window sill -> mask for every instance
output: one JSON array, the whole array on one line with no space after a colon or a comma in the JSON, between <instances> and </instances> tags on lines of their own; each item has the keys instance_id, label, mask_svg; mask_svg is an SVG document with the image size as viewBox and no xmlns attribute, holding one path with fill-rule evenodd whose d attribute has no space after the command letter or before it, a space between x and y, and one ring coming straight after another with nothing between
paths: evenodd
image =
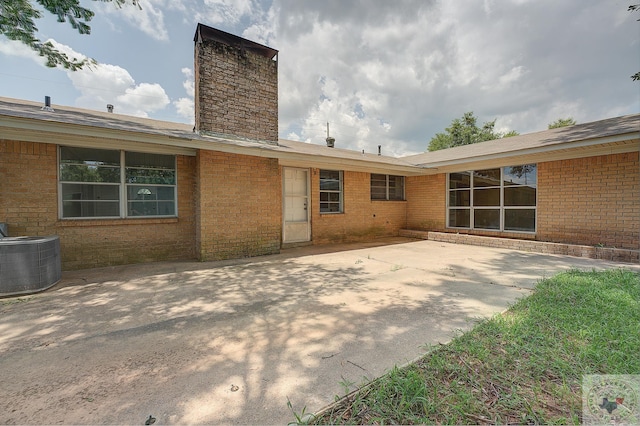
<instances>
[{"instance_id":1,"label":"window sill","mask_svg":"<svg viewBox=\"0 0 640 426\"><path fill-rule=\"evenodd\" d=\"M474 229L457 227L446 227L445 229L449 232L455 232L461 234L484 236L507 237L516 236L523 239L532 238L536 238L536 231L531 231L499 230L495 230L475 228Z\"/></svg>"},{"instance_id":2,"label":"window sill","mask_svg":"<svg viewBox=\"0 0 640 426\"><path fill-rule=\"evenodd\" d=\"M124 219L120 218L108 219L59 219L57 225L61 227L82 227L105 226L136 225L152 225L163 224L178 223L179 219L178 217L161 218L150 218L128 218Z\"/></svg>"}]
</instances>

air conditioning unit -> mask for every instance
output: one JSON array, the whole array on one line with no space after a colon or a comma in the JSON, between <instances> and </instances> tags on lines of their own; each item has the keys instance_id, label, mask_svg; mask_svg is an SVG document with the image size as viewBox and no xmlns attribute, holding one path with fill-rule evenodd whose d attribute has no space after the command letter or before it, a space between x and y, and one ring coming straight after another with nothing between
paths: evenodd
<instances>
[{"instance_id":1,"label":"air conditioning unit","mask_svg":"<svg viewBox=\"0 0 640 426\"><path fill-rule=\"evenodd\" d=\"M48 237L12 237L0 238L0 296L6 296L30 293L46 290L58 282L61 278L60 240L58 236L50 236Z\"/></svg>"}]
</instances>

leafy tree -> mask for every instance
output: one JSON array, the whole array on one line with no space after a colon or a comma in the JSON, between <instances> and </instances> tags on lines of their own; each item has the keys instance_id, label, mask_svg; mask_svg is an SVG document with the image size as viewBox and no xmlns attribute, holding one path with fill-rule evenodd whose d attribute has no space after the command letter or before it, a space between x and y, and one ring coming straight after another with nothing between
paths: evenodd
<instances>
[{"instance_id":1,"label":"leafy tree","mask_svg":"<svg viewBox=\"0 0 640 426\"><path fill-rule=\"evenodd\" d=\"M59 23L67 22L82 35L90 34L91 28L87 23L95 16L94 12L79 5L81 0L0 0L0 34L11 40L20 41L47 59L46 66L55 67L59 65L71 70L77 70L96 61L89 59L70 58L64 53L59 51L49 42L43 42L36 37L37 28L34 20L42 18L42 11L35 8L36 3L40 5L49 12L56 15ZM138 0L95 0L93 1L113 2L119 7L128 2L140 7Z\"/></svg>"},{"instance_id":2,"label":"leafy tree","mask_svg":"<svg viewBox=\"0 0 640 426\"><path fill-rule=\"evenodd\" d=\"M560 118L553 122L548 124L548 129L552 129L564 127L571 126L576 124L576 121L571 117L567 117L569 118Z\"/></svg>"},{"instance_id":3,"label":"leafy tree","mask_svg":"<svg viewBox=\"0 0 640 426\"><path fill-rule=\"evenodd\" d=\"M628 11L632 12L635 11L640 11L640 4L633 4L628 7ZM634 73L631 77L633 81L640 81L640 72ZM640 21L640 19L636 20L639 21Z\"/></svg>"},{"instance_id":4,"label":"leafy tree","mask_svg":"<svg viewBox=\"0 0 640 426\"><path fill-rule=\"evenodd\" d=\"M496 120L484 123L480 128L477 124L477 119L472 112L465 112L462 118L457 118L453 120L450 126L446 128L444 133L437 133L431 140L428 147L428 151L433 151L491 140L518 135L517 131L510 131L503 134L494 130Z\"/></svg>"}]
</instances>

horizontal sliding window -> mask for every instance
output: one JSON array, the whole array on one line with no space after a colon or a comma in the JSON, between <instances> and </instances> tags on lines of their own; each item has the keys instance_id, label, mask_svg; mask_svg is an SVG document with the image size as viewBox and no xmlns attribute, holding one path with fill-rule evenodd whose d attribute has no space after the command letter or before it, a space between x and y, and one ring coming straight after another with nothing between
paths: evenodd
<instances>
[{"instance_id":1,"label":"horizontal sliding window","mask_svg":"<svg viewBox=\"0 0 640 426\"><path fill-rule=\"evenodd\" d=\"M176 216L176 175L175 156L86 148L60 147L59 158L60 211L62 218L109 218L159 216Z\"/></svg>"},{"instance_id":2,"label":"horizontal sliding window","mask_svg":"<svg viewBox=\"0 0 640 426\"><path fill-rule=\"evenodd\" d=\"M532 164L453 173L448 174L448 226L454 228L481 229L504 231L536 232L537 180L537 164Z\"/></svg>"}]
</instances>

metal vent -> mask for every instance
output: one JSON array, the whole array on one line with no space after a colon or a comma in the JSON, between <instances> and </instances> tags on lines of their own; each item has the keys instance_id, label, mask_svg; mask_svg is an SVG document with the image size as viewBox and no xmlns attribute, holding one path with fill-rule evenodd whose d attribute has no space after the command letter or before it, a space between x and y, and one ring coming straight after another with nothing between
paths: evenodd
<instances>
[{"instance_id":1,"label":"metal vent","mask_svg":"<svg viewBox=\"0 0 640 426\"><path fill-rule=\"evenodd\" d=\"M4 296L38 292L47 289L59 281L61 277L61 265L59 236L50 237L9 237L0 239L0 296Z\"/></svg>"}]
</instances>

